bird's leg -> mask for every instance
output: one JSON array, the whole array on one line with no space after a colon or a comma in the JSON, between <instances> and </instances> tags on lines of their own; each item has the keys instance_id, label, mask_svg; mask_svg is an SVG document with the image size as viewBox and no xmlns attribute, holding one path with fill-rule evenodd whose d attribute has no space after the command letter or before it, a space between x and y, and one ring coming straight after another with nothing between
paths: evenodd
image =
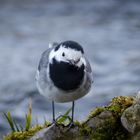
<instances>
[{"instance_id":1,"label":"bird's leg","mask_svg":"<svg viewBox=\"0 0 140 140\"><path fill-rule=\"evenodd\" d=\"M65 130L68 131L74 126L74 108L75 102L73 100L72 105L72 112L71 121L67 129Z\"/></svg>"},{"instance_id":2,"label":"bird's leg","mask_svg":"<svg viewBox=\"0 0 140 140\"><path fill-rule=\"evenodd\" d=\"M52 111L53 119L53 123L56 123L55 116L55 108L54 101L52 101Z\"/></svg>"},{"instance_id":3,"label":"bird's leg","mask_svg":"<svg viewBox=\"0 0 140 140\"><path fill-rule=\"evenodd\" d=\"M72 117L71 124L69 125L73 126L74 124L74 110L75 102L73 100L72 105Z\"/></svg>"}]
</instances>

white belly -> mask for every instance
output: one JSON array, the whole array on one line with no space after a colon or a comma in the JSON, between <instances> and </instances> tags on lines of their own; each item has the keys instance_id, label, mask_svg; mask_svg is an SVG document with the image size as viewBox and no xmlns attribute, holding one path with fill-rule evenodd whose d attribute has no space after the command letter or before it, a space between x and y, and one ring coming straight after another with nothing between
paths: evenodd
<instances>
[{"instance_id":1,"label":"white belly","mask_svg":"<svg viewBox=\"0 0 140 140\"><path fill-rule=\"evenodd\" d=\"M68 102L76 100L82 97L88 93L90 89L90 85L88 88L86 85L86 83L82 83L82 84L78 89L71 91L64 91L55 87L54 85L42 86L40 88L40 84L37 84L38 88L40 92L40 94L41 94L50 100L51 101L60 102L64 103L62 102ZM84 81L86 81L85 79Z\"/></svg>"}]
</instances>

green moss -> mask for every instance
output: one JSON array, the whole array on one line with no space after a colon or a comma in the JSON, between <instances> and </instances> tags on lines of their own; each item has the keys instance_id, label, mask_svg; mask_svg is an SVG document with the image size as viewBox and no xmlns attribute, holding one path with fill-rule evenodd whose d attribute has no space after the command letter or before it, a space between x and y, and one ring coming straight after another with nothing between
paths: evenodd
<instances>
[{"instance_id":1,"label":"green moss","mask_svg":"<svg viewBox=\"0 0 140 140\"><path fill-rule=\"evenodd\" d=\"M120 121L120 117L125 109L132 105L134 101L134 99L133 97L125 96L118 96L113 98L109 105L102 107L97 107L93 110L91 111L90 115L89 115L87 120L83 125L83 126L80 130L82 135L86 135L90 136L90 139L102 140L117 140L128 139L128 133L122 126ZM92 128L86 125L87 122L91 120L93 117L93 120L95 123L94 118L96 118L100 119L100 117L98 117L103 111L111 111L113 113L111 117L104 118L101 123L100 122L98 126L98 123Z\"/></svg>"},{"instance_id":2,"label":"green moss","mask_svg":"<svg viewBox=\"0 0 140 140\"><path fill-rule=\"evenodd\" d=\"M133 97L125 96L117 96L119 97L114 97L108 106L101 107L97 107L93 110L91 111L88 117L88 121L91 117L92 118L98 115L102 112L106 110L108 110L112 111L117 114L120 115L121 115L124 110L133 104L134 100L134 99Z\"/></svg>"},{"instance_id":3,"label":"green moss","mask_svg":"<svg viewBox=\"0 0 140 140\"><path fill-rule=\"evenodd\" d=\"M133 104L134 100L134 98L129 96L117 96L119 97L114 97L111 102L111 103L105 108L114 112L118 115L120 115L118 116L122 115L123 111L127 108Z\"/></svg>"},{"instance_id":4,"label":"green moss","mask_svg":"<svg viewBox=\"0 0 140 140\"><path fill-rule=\"evenodd\" d=\"M114 118L112 115L112 117L105 119L103 123L99 123L99 125L96 125L95 128L90 127L86 124L83 124L81 128L80 126L80 130L81 136L86 137L88 137L88 140L121 140L125 138L127 139L128 135L128 132L121 126L120 121L119 119L114 116Z\"/></svg>"},{"instance_id":5,"label":"green moss","mask_svg":"<svg viewBox=\"0 0 140 140\"><path fill-rule=\"evenodd\" d=\"M91 111L88 117L86 122L90 119L98 115L105 110L106 110L105 107L97 107Z\"/></svg>"},{"instance_id":6,"label":"green moss","mask_svg":"<svg viewBox=\"0 0 140 140\"><path fill-rule=\"evenodd\" d=\"M4 137L3 140L23 140L27 139L32 136L37 132L43 128L48 127L46 125L42 126L44 125L35 125L35 126L31 128L27 131L19 132L13 132Z\"/></svg>"},{"instance_id":7,"label":"green moss","mask_svg":"<svg viewBox=\"0 0 140 140\"><path fill-rule=\"evenodd\" d=\"M92 128L88 127L86 124L82 124L80 128L79 128L81 136L88 136L92 134Z\"/></svg>"},{"instance_id":8,"label":"green moss","mask_svg":"<svg viewBox=\"0 0 140 140\"><path fill-rule=\"evenodd\" d=\"M74 124L77 126L81 127L82 123L81 123L77 120L73 122L75 123Z\"/></svg>"},{"instance_id":9,"label":"green moss","mask_svg":"<svg viewBox=\"0 0 140 140\"><path fill-rule=\"evenodd\" d=\"M117 96L119 97L114 97L111 102L111 104L119 104L123 106L128 106L132 105L133 101L134 103L134 98L130 96Z\"/></svg>"}]
</instances>

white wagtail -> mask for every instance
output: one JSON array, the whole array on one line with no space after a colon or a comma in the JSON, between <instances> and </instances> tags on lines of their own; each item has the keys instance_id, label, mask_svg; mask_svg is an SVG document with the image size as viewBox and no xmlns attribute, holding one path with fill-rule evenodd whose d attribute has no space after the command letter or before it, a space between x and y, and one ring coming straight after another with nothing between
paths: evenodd
<instances>
[{"instance_id":1,"label":"white wagtail","mask_svg":"<svg viewBox=\"0 0 140 140\"><path fill-rule=\"evenodd\" d=\"M68 102L72 101L72 114L71 123L73 123L74 111L74 101L82 97L88 93L91 87L92 83L92 72L91 67L88 61L84 55L84 51L81 45L76 42L72 41L66 41L59 44L58 43L54 43L44 52L43 53L41 58L39 64L36 77L37 82L37 86L40 93L41 94L46 97L50 100L52 101L53 118L53 122L55 122L55 109L54 102L59 102L63 103L64 102Z\"/></svg>"}]
</instances>

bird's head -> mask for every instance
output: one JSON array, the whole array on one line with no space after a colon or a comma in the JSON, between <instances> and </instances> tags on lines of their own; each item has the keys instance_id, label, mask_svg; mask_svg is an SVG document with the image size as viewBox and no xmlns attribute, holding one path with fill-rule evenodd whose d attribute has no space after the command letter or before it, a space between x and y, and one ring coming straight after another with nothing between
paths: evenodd
<instances>
[{"instance_id":1,"label":"bird's head","mask_svg":"<svg viewBox=\"0 0 140 140\"><path fill-rule=\"evenodd\" d=\"M67 63L71 65L73 65L77 67L81 67L84 63L85 66L85 60L83 56L84 54L83 48L77 43L73 41L66 41L61 43L53 49L50 53L49 60L50 63L53 63L53 59L54 59L58 62L62 62Z\"/></svg>"}]
</instances>

